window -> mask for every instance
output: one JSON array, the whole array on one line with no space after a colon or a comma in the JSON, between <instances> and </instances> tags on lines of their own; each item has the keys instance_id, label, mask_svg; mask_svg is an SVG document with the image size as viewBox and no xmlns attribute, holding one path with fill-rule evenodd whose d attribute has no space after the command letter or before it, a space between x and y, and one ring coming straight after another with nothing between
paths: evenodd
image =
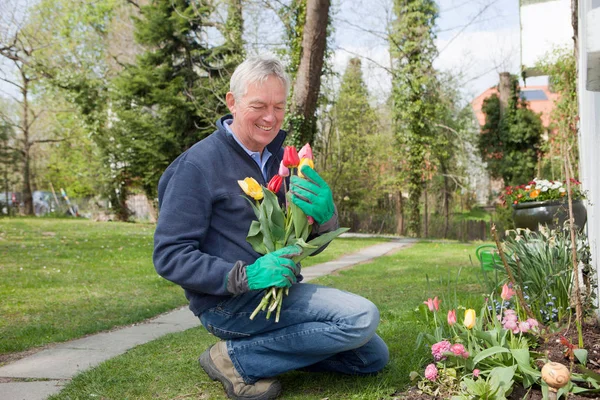
<instances>
[{"instance_id":1,"label":"window","mask_svg":"<svg viewBox=\"0 0 600 400\"><path fill-rule=\"evenodd\" d=\"M548 100L548 98L543 90L521 90L520 95L521 99L528 101L544 100Z\"/></svg>"}]
</instances>

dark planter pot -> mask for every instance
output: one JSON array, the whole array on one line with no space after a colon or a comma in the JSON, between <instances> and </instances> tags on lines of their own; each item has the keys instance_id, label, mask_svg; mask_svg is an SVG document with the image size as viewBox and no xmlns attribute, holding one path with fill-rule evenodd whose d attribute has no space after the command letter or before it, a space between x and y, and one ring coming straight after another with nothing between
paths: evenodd
<instances>
[{"instance_id":1,"label":"dark planter pot","mask_svg":"<svg viewBox=\"0 0 600 400\"><path fill-rule=\"evenodd\" d=\"M527 228L533 231L538 231L538 224L547 225L551 229L561 228L568 219L568 201L540 201L538 202L526 202L513 205L513 212L512 216L516 228ZM581 200L574 200L573 205L574 223L579 230L582 230L587 220L587 214L585 206Z\"/></svg>"}]
</instances>

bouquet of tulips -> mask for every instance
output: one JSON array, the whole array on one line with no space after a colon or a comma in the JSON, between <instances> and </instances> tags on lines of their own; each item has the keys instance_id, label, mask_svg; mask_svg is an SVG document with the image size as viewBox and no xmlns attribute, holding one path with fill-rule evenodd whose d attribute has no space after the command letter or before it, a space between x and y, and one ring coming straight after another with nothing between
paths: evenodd
<instances>
[{"instance_id":1,"label":"bouquet of tulips","mask_svg":"<svg viewBox=\"0 0 600 400\"><path fill-rule=\"evenodd\" d=\"M297 245L302 249L301 253L291 259L296 263L309 256L341 234L345 232L350 228L340 228L334 231L326 233L308 241L314 221L312 217L307 215L291 201L285 179L291 175L296 174L303 177L299 169L305 165L314 168L313 154L310 145L306 144L299 153L294 146L286 146L284 150L284 156L279 168L278 174L271 179L266 188L260 185L255 179L248 177L238 183L246 195L252 198L254 202L247 198L253 208L257 219L253 221L248 231L247 240L256 252L263 255L291 245ZM273 287L266 290L261 302L251 315L252 320L262 309L267 311L267 320L276 310L275 322L279 321L280 312L284 294L287 294L287 288L277 288ZM283 188L286 200L284 205L280 205L276 194Z\"/></svg>"}]
</instances>

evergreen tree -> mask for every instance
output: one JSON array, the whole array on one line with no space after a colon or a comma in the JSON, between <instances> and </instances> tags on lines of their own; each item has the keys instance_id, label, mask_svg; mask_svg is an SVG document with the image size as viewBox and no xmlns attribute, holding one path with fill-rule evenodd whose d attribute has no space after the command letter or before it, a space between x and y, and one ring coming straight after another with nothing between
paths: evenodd
<instances>
[{"instance_id":1,"label":"evergreen tree","mask_svg":"<svg viewBox=\"0 0 600 400\"><path fill-rule=\"evenodd\" d=\"M479 137L479 148L483 161L487 163L487 169L492 177L504 179L504 185L516 185L525 184L534 178L543 129L540 116L527 108L526 100L521 100L517 77L512 76L510 97L504 115L500 114L500 98L495 94L486 99L483 104L482 110L486 117L486 122Z\"/></svg>"},{"instance_id":2,"label":"evergreen tree","mask_svg":"<svg viewBox=\"0 0 600 400\"><path fill-rule=\"evenodd\" d=\"M421 228L421 197L424 183L425 157L433 138L432 122L435 114L436 94L435 72L432 63L436 55L434 27L438 11L434 0L394 0L394 19L389 37L390 49L393 58L392 77L392 91L395 133L401 153L406 154L406 165L408 176L408 233L413 236L420 236Z\"/></svg>"},{"instance_id":3,"label":"evergreen tree","mask_svg":"<svg viewBox=\"0 0 600 400\"><path fill-rule=\"evenodd\" d=\"M135 65L128 65L115 81L111 102L112 110L117 117L113 119L110 134L104 138L103 144L115 157L114 164L119 169L118 174L138 182L149 196L155 196L158 179L168 164L190 146L214 131L216 118L228 112L224 100L230 76L243 57L241 34L241 4L239 0L230 0L228 20L223 28L224 44L212 48L206 39L206 27L214 24L209 20L213 11L212 1L168 0L154 0L150 5L141 7L141 17L136 20L136 40L148 50L139 56Z\"/></svg>"},{"instance_id":4,"label":"evergreen tree","mask_svg":"<svg viewBox=\"0 0 600 400\"><path fill-rule=\"evenodd\" d=\"M338 210L343 217L351 211L360 211L369 210L378 204L374 189L377 184L379 171L378 167L377 144L381 137L378 133L379 127L377 115L369 103L369 94L362 75L360 58L353 58L349 62L342 79L339 94L330 112L332 119L331 133L322 145L323 150L320 163L326 167L323 174L332 187Z\"/></svg>"}]
</instances>

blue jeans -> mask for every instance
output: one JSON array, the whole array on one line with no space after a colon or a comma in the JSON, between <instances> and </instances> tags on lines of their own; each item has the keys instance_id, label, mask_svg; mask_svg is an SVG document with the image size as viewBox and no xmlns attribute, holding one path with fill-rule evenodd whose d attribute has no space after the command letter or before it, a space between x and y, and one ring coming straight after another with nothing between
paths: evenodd
<instances>
[{"instance_id":1,"label":"blue jeans","mask_svg":"<svg viewBox=\"0 0 600 400\"><path fill-rule=\"evenodd\" d=\"M336 289L307 283L300 283L292 286L284 298L279 323L274 323L274 312L269 320L265 319L266 312L262 311L252 320L248 319L263 297L264 291L252 291L229 299L206 311L200 315L200 321L211 334L227 341L228 353L235 367L246 383L251 384L263 378L275 376L291 370L301 369L307 371L330 371L357 375L372 374L379 371L387 364L389 358L388 347L375 332L379 321L379 312L373 303L357 295Z\"/></svg>"}]
</instances>

